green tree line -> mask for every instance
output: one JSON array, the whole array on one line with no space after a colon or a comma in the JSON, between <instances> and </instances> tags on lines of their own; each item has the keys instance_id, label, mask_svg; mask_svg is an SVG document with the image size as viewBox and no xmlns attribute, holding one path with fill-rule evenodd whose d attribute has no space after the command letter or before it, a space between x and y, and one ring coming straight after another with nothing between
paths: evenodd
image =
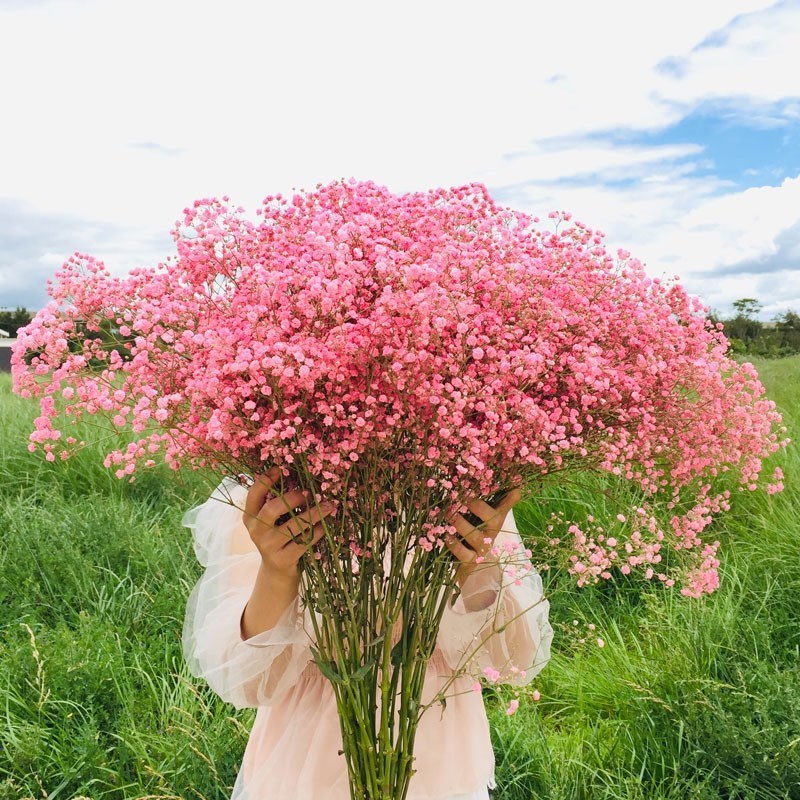
<instances>
[{"instance_id":1,"label":"green tree line","mask_svg":"<svg viewBox=\"0 0 800 800\"><path fill-rule=\"evenodd\" d=\"M725 319L713 314L709 317L715 322L721 322L732 352L765 357L780 357L800 353L800 315L794 311L788 310L778 315L770 322L763 322L756 318L763 306L756 298L741 298L733 302L734 313L732 317Z\"/></svg>"}]
</instances>

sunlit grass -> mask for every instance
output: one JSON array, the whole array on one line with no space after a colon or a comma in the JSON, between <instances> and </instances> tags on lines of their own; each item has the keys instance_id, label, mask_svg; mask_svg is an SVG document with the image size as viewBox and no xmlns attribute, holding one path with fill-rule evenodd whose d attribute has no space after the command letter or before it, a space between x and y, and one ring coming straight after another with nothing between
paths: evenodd
<instances>
[{"instance_id":1,"label":"sunlit grass","mask_svg":"<svg viewBox=\"0 0 800 800\"><path fill-rule=\"evenodd\" d=\"M186 671L179 647L185 600L200 571L179 517L209 490L207 478L191 475L182 479L161 468L128 485L101 467L100 448L91 447L69 462L48 464L25 448L34 406L11 395L8 376L0 376L3 422L0 449L0 798L228 798L254 714L227 706ZM777 495L741 493L714 532L722 543L722 588L713 596L691 601L660 586L626 585L570 590L557 577L551 586L556 637L552 662L535 681L541 700L524 697L514 717L504 713L511 689L485 693L497 761L498 799L707 800L714 798L800 798L800 498L794 477L800 475L797 448L792 446L775 460L786 472L786 491ZM756 364L772 398L780 405L794 439L800 422L800 356ZM537 530L566 498L556 496L519 510L522 534ZM565 489L572 503L595 505L608 501L587 489Z\"/></svg>"}]
</instances>

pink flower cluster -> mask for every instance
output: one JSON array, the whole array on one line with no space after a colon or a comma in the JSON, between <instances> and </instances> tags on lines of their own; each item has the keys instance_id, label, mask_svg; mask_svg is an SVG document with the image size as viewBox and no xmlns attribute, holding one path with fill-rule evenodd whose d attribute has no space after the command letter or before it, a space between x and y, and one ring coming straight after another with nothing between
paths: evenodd
<instances>
[{"instance_id":1,"label":"pink flower cluster","mask_svg":"<svg viewBox=\"0 0 800 800\"><path fill-rule=\"evenodd\" d=\"M267 197L254 223L224 198L197 200L173 230L178 256L118 279L91 256L76 254L65 263L50 290L52 301L19 336L13 359L14 387L23 395L41 397L41 412L30 440L51 458L71 450L56 420L104 414L113 427L133 431L136 440L107 454L120 478L152 465L160 451L170 465L256 472L276 463L287 473L300 466L315 479L316 492L346 502L372 480L378 499L411 474L432 499L419 544L429 548L454 529L442 522L442 508L526 479L569 468L605 470L637 484L646 495L695 496L694 511L677 515L671 530L654 532L644 518L628 539L642 565L655 563L654 539L698 553L697 570L713 571L700 534L719 503L705 486L722 473L734 474L747 488L755 488L763 460L781 446L780 418L751 365L732 362L723 333L704 319L705 308L678 285L648 277L640 263L622 251L615 258L603 248L602 235L560 213L556 231L538 229L536 219L496 205L481 184L398 195L370 182L336 182L289 198ZM575 531L575 573L607 574L614 545Z\"/></svg>"},{"instance_id":2,"label":"pink flower cluster","mask_svg":"<svg viewBox=\"0 0 800 800\"><path fill-rule=\"evenodd\" d=\"M693 566L684 577L683 595L696 596L716 589L718 560L714 558L720 543L703 544L700 534L712 521L712 515L729 509L729 490L710 497L706 487L702 488L693 506L680 515L673 514L671 518L672 536L668 535L659 521L659 516L654 507L634 506L630 518L622 514L602 525L590 513L581 524L566 519L561 511L552 514L542 549L548 552L553 563L561 561L560 554L565 552L568 569L576 578L579 586L611 578L613 569L618 568L621 574L628 575L639 567L645 580L656 578L670 588L675 583L663 561L663 546L666 541L675 550L691 551ZM555 528L564 528L569 536L563 539L555 535Z\"/></svg>"}]
</instances>

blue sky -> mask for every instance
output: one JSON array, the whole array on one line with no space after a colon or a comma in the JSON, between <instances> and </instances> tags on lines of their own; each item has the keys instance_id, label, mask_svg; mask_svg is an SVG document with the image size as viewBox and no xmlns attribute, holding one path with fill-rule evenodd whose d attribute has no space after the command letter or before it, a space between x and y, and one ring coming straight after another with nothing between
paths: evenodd
<instances>
[{"instance_id":1,"label":"blue sky","mask_svg":"<svg viewBox=\"0 0 800 800\"><path fill-rule=\"evenodd\" d=\"M646 132L638 138L639 143L654 145L676 143L700 143L703 148L701 161L696 168L697 175L714 176L731 183L732 187L741 189L775 183L800 174L800 125L786 105L780 103L768 117L754 116L739 113L738 109L712 105L698 108L663 130Z\"/></svg>"},{"instance_id":2,"label":"blue sky","mask_svg":"<svg viewBox=\"0 0 800 800\"><path fill-rule=\"evenodd\" d=\"M643 260L652 275L677 276L690 292L724 315L738 297L758 297L764 319L800 306L800 89L795 78L800 26L800 0L729 0L709 3L576 0L568 6L520 2L355 2L293 4L231 0L224 5L204 0L94 2L90 0L0 0L0 70L16 77L0 86L7 121L0 130L0 305L42 305L45 279L75 250L95 254L117 273L141 264L157 264L173 251L169 231L182 208L197 197L228 194L252 213L265 195L344 177L371 178L398 191L482 181L499 201L542 216L561 208L606 233L610 247L624 247Z\"/></svg>"}]
</instances>

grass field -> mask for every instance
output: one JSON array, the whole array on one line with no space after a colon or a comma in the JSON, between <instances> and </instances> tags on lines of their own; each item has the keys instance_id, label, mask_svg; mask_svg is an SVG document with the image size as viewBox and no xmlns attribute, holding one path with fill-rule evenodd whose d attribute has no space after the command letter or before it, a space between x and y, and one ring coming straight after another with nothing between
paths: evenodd
<instances>
[{"instance_id":1,"label":"grass field","mask_svg":"<svg viewBox=\"0 0 800 800\"><path fill-rule=\"evenodd\" d=\"M142 477L133 485L119 482L101 467L98 448L65 463L49 464L25 449L34 406L11 395L9 376L0 376L0 532L0 800L27 798L228 798L254 713L232 709L187 673L181 656L180 637L185 599L200 573L186 529L180 528L181 513L209 493L209 479L190 474L180 482L164 469ZM497 761L498 800L572 799L681 800L800 798L800 457L794 444L775 461L786 472L786 491L777 495L740 493L731 512L714 526L721 543L722 587L714 596L692 601L662 588L633 585L570 590L559 576L554 576L552 621L556 630L553 660L529 688L541 691L540 702L524 698L513 718L503 713L511 690L485 691ZM800 357L755 363L771 396L780 405L794 441L800 432ZM519 516L522 533L540 527L559 503L553 498L524 508Z\"/></svg>"}]
</instances>

